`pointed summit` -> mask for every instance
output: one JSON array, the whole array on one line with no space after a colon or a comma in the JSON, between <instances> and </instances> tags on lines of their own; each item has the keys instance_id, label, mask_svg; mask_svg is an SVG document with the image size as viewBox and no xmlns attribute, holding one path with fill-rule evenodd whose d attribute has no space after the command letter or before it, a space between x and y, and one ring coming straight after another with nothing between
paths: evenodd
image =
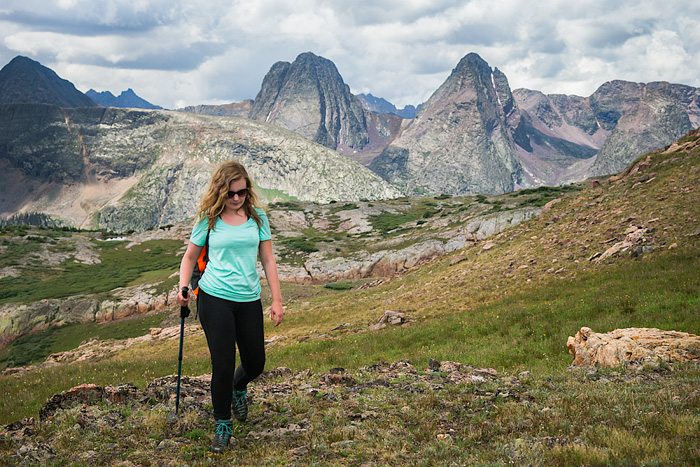
<instances>
[{"instance_id":1,"label":"pointed summit","mask_svg":"<svg viewBox=\"0 0 700 467\"><path fill-rule=\"evenodd\" d=\"M388 146L368 167L387 180L403 188L408 195L437 194L501 193L512 191L521 178L522 171L507 124L508 117L516 113L514 102L506 77L497 69L493 70L478 54L470 53L461 59L448 78L421 108L416 117L401 135Z\"/></svg>"},{"instance_id":2,"label":"pointed summit","mask_svg":"<svg viewBox=\"0 0 700 467\"><path fill-rule=\"evenodd\" d=\"M76 89L74 85L68 81L60 78L54 71L27 57L17 56L0 71L0 104L35 103L55 105L63 108L82 107L95 107L100 105Z\"/></svg>"},{"instance_id":3,"label":"pointed summit","mask_svg":"<svg viewBox=\"0 0 700 467\"><path fill-rule=\"evenodd\" d=\"M152 104L138 96L131 88L121 93L118 97L114 96L111 92L107 91L99 92L99 93L92 89L87 92L86 95L98 103L106 107L131 108L154 109L162 109L162 107Z\"/></svg>"},{"instance_id":4,"label":"pointed summit","mask_svg":"<svg viewBox=\"0 0 700 467\"><path fill-rule=\"evenodd\" d=\"M287 128L331 149L338 149L343 147L360 149L370 143L364 111L359 101L350 91L332 61L308 52L299 55L293 63L283 62L276 62L265 77L260 91L255 99L249 118L269 123Z\"/></svg>"}]
</instances>

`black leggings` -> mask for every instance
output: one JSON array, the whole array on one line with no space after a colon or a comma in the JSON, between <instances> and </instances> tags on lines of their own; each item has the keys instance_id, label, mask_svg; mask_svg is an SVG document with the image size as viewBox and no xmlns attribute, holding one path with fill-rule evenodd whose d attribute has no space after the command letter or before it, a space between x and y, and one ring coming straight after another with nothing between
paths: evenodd
<instances>
[{"instance_id":1,"label":"black leggings","mask_svg":"<svg viewBox=\"0 0 700 467\"><path fill-rule=\"evenodd\" d=\"M262 305L260 300L252 302L234 302L209 295L200 289L197 299L197 307L201 324L206 336L211 357L212 367L211 393L215 420L227 420L231 418L231 408L233 389L244 390L250 382L263 372L265 361L264 333ZM242 363L236 369L235 345L237 345Z\"/></svg>"}]
</instances>

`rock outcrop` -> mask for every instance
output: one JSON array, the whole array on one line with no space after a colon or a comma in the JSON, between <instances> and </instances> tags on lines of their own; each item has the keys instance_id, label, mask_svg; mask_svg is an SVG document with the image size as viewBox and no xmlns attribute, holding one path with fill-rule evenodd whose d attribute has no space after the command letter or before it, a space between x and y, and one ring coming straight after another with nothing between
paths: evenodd
<instances>
[{"instance_id":1,"label":"rock outcrop","mask_svg":"<svg viewBox=\"0 0 700 467\"><path fill-rule=\"evenodd\" d=\"M74 323L106 322L120 319L134 315L140 315L153 311L164 310L173 305L175 297L175 291L159 294L147 287L140 286L122 290L123 299L107 300L100 301L92 297L73 297L63 300L56 299L42 300L28 304L8 304L0 305L0 349L20 336L46 330L51 327Z\"/></svg>"},{"instance_id":2,"label":"rock outcrop","mask_svg":"<svg viewBox=\"0 0 700 467\"><path fill-rule=\"evenodd\" d=\"M212 105L204 105L188 106L177 110L184 112L215 116L225 116L242 117L247 118L252 108L253 102L252 98L243 101L228 104Z\"/></svg>"},{"instance_id":3,"label":"rock outcrop","mask_svg":"<svg viewBox=\"0 0 700 467\"><path fill-rule=\"evenodd\" d=\"M582 327L577 333L575 337L569 337L567 343L570 354L574 357L573 365L587 367L612 367L649 364L657 365L661 362L700 362L700 337L689 333L673 331L667 331L651 328L635 328L619 329L603 334L593 332L589 327Z\"/></svg>"}]
</instances>

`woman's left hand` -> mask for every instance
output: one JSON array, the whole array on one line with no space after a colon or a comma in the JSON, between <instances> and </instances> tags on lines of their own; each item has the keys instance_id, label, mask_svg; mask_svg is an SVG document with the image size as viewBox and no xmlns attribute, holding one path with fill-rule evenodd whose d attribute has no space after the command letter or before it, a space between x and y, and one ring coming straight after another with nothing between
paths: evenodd
<instances>
[{"instance_id":1,"label":"woman's left hand","mask_svg":"<svg viewBox=\"0 0 700 467\"><path fill-rule=\"evenodd\" d=\"M273 303L271 307L270 316L272 320L275 324L273 325L278 326L282 322L284 315L284 310L281 303Z\"/></svg>"}]
</instances>

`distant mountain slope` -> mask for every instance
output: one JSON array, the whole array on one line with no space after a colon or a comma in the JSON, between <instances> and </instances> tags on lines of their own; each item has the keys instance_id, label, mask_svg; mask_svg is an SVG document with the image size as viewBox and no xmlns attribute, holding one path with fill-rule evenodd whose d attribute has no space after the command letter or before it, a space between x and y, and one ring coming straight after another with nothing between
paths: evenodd
<instances>
[{"instance_id":1,"label":"distant mountain slope","mask_svg":"<svg viewBox=\"0 0 700 467\"><path fill-rule=\"evenodd\" d=\"M690 130L700 126L700 89L666 82L638 83L617 80L604 83L589 97L558 95L546 95L537 91L518 89L513 92L517 104L525 118L514 134L520 156L531 173L536 184L554 184L581 180L587 177L619 172L638 156L669 144Z\"/></svg>"},{"instance_id":2,"label":"distant mountain slope","mask_svg":"<svg viewBox=\"0 0 700 467\"><path fill-rule=\"evenodd\" d=\"M155 109L162 109L162 107L152 104L138 96L134 92L131 87L116 97L109 91L98 92L92 89L87 92L86 95L101 105L107 107L130 108Z\"/></svg>"},{"instance_id":3,"label":"distant mountain slope","mask_svg":"<svg viewBox=\"0 0 700 467\"><path fill-rule=\"evenodd\" d=\"M236 103L216 105L203 105L189 106L176 110L180 111L205 115L220 116L248 117L253 105L253 100L249 99Z\"/></svg>"},{"instance_id":4,"label":"distant mountain slope","mask_svg":"<svg viewBox=\"0 0 700 467\"><path fill-rule=\"evenodd\" d=\"M375 174L348 158L282 128L246 119L195 115L182 112L108 108L62 109L52 105L0 105L0 165L8 180L0 188L0 216L25 212L42 212L75 226L106 228L113 231L140 230L175 222L192 216L215 165L228 159L238 159L246 166L265 197L272 200L294 199L319 202L385 199L399 196L399 192Z\"/></svg>"},{"instance_id":5,"label":"distant mountain slope","mask_svg":"<svg viewBox=\"0 0 700 467\"><path fill-rule=\"evenodd\" d=\"M17 56L0 70L0 104L34 103L55 105L62 108L85 107L95 107L99 105L84 94L77 90L73 84L66 80L60 78L54 71L27 57Z\"/></svg>"},{"instance_id":6,"label":"distant mountain slope","mask_svg":"<svg viewBox=\"0 0 700 467\"><path fill-rule=\"evenodd\" d=\"M380 113L396 115L406 119L411 119L415 118L418 109L422 106L420 104L417 109L414 105L408 105L401 109L397 109L395 105L382 98L375 97L371 94L358 94L357 97L360 101L365 109L375 112Z\"/></svg>"}]
</instances>

